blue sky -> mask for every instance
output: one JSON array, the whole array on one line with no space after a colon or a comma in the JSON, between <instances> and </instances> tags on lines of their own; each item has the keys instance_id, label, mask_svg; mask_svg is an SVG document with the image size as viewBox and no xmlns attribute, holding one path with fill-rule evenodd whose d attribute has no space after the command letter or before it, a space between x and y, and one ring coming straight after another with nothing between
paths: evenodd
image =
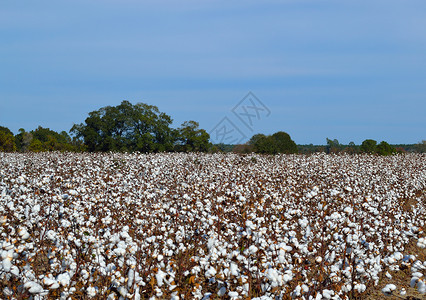
<instances>
[{"instance_id":1,"label":"blue sky","mask_svg":"<svg viewBox=\"0 0 426 300\"><path fill-rule=\"evenodd\" d=\"M31 130L40 125L58 131L70 129L74 123L83 122L89 112L108 105L117 105L123 100L152 104L173 117L175 128L186 120L195 120L208 132L226 116L248 137L259 132L267 134L282 130L288 132L298 144L324 144L327 137L346 143L353 141L358 144L368 138L396 143L416 143L426 138L426 1L412 1L340 1L299 0L287 1L132 1L128 0L80 1L41 1L0 1L0 125L8 127L16 133L20 127ZM255 120L252 129L245 126L230 110L250 91L272 112Z\"/></svg>"}]
</instances>

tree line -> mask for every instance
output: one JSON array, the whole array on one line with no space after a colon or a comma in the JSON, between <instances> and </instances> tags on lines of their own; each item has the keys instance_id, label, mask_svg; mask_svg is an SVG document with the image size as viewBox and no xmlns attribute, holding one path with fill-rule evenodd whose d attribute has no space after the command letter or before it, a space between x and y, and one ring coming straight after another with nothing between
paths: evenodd
<instances>
[{"instance_id":1,"label":"tree line","mask_svg":"<svg viewBox=\"0 0 426 300\"><path fill-rule=\"evenodd\" d=\"M120 105L103 107L98 110L90 112L83 123L73 125L68 134L64 131L58 133L48 128L44 128L40 126L36 129L28 132L21 128L16 136L7 127L0 127L0 151L12 152L16 151L23 152L29 151L34 152L48 151L101 152L115 151L126 152L161 152L165 151L192 152L205 152L211 150L210 136L204 129L200 129L198 123L194 121L186 121L178 128L171 128L172 118L159 110L156 106L140 103L134 105L128 101L122 101Z\"/></svg>"},{"instance_id":2,"label":"tree line","mask_svg":"<svg viewBox=\"0 0 426 300\"><path fill-rule=\"evenodd\" d=\"M360 146L352 142L347 145L341 145L337 139L326 139L326 145L297 145L286 132L279 131L271 135L257 134L253 135L247 143L239 145L214 145L209 142L210 136L204 129L199 128L199 124L195 121L186 121L178 128L170 127L173 121L171 117L165 113L159 111L158 107L142 103L133 104L128 101L122 101L120 105L103 107L98 110L90 112L84 122L73 126L69 132L63 131L59 133L47 128L39 127L28 132L21 128L15 136L8 128L0 126L0 151L7 152L39 152L43 151L104 152L110 151L135 152L221 152L274 154L283 153L287 154L298 153L303 153L307 154L316 152L337 153L343 152L352 154L359 153L366 153L382 155L389 155L399 152L426 152L426 141L413 145L405 145L393 146L384 141L380 142L370 139L364 140Z\"/></svg>"}]
</instances>

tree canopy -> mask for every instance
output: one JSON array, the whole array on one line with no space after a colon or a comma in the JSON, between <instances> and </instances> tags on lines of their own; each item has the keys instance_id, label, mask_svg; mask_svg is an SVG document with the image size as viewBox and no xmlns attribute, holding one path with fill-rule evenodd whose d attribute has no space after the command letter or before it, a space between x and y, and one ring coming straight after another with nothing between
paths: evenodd
<instances>
[{"instance_id":1,"label":"tree canopy","mask_svg":"<svg viewBox=\"0 0 426 300\"><path fill-rule=\"evenodd\" d=\"M377 144L377 141L371 139L367 139L363 141L360 148L362 152L367 153L375 153Z\"/></svg>"},{"instance_id":2,"label":"tree canopy","mask_svg":"<svg viewBox=\"0 0 426 300\"><path fill-rule=\"evenodd\" d=\"M257 134L253 135L249 142L253 147L254 152L266 154L271 154L284 153L289 154L298 152L297 146L287 133L280 131L268 136L261 134Z\"/></svg>"},{"instance_id":3,"label":"tree canopy","mask_svg":"<svg viewBox=\"0 0 426 300\"><path fill-rule=\"evenodd\" d=\"M15 138L13 134L8 128L1 126L0 127L0 151L7 152L12 152L16 151L16 149Z\"/></svg>"},{"instance_id":4,"label":"tree canopy","mask_svg":"<svg viewBox=\"0 0 426 300\"><path fill-rule=\"evenodd\" d=\"M90 112L84 123L74 125L70 131L77 139L81 138L90 151L127 151L131 152L136 151L144 152L181 151L207 151L209 147L209 134L204 130L198 128L199 124L194 121L187 121L177 130L170 127L172 123L172 118L168 115L160 111L156 106L140 103L134 105L127 101L123 101L119 106L107 106L95 111Z\"/></svg>"}]
</instances>

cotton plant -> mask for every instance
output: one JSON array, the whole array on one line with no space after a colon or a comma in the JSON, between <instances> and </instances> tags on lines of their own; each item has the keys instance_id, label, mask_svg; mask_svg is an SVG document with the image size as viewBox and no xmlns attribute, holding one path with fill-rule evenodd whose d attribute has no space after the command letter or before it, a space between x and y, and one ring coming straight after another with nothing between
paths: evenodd
<instances>
[{"instance_id":1,"label":"cotton plant","mask_svg":"<svg viewBox=\"0 0 426 300\"><path fill-rule=\"evenodd\" d=\"M70 297L96 299L213 299L220 297L235 299L271 299L290 297L297 299L345 299L349 296L360 296L372 289L388 296L403 295L409 289L421 295L425 293L425 265L424 256L426 214L425 201L426 163L422 155L411 154L382 157L370 155L278 155L274 156L223 154L171 153L146 154L106 153L53 153L0 153L0 291L5 298L66 299ZM411 272L404 285L394 282L395 274L404 268Z\"/></svg>"}]
</instances>

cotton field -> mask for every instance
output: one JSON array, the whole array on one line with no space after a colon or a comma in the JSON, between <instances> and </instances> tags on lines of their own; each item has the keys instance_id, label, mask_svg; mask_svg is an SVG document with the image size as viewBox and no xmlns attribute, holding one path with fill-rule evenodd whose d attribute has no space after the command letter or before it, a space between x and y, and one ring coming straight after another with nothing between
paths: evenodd
<instances>
[{"instance_id":1,"label":"cotton field","mask_svg":"<svg viewBox=\"0 0 426 300\"><path fill-rule=\"evenodd\" d=\"M303 299L376 299L387 296L405 299L422 299L426 292L426 155L412 154L383 157L364 155L283 155L275 156L219 154L80 154L55 152L38 154L0 154L0 277L1 299Z\"/></svg>"}]
</instances>

